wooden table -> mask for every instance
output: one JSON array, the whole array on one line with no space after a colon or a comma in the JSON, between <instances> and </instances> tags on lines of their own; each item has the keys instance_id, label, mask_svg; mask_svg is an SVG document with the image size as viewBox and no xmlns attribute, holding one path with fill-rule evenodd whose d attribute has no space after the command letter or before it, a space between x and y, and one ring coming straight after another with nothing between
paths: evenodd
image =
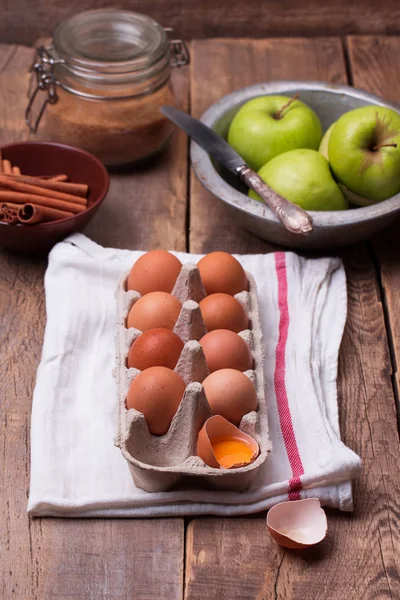
<instances>
[{"instance_id":1,"label":"wooden table","mask_svg":"<svg viewBox=\"0 0 400 600\"><path fill-rule=\"evenodd\" d=\"M212 518L125 520L94 520L28 519L26 508L29 483L29 429L32 392L40 356L46 317L42 282L47 262L0 253L1 370L0 385L0 598L5 599L138 599L171 600L303 598L338 599L400 598L400 538L398 521L400 516L400 453L397 416L399 380L397 366L400 356L400 238L397 224L369 243L340 251L348 276L348 319L341 350L338 384L341 430L344 442L361 455L364 465L362 476L354 485L355 509L352 515L329 511L329 536L319 547L303 552L286 551L270 540L265 528L265 513L249 518ZM174 74L174 83L181 106L198 117L214 101L232 90L252 83L280 79L313 79L353 84L400 103L400 39L395 37L322 38L248 40L214 39L191 42L192 65ZM162 248L200 252L221 249L234 252L269 252L272 247L239 228L220 203L204 190L189 167L187 138L179 132L168 152L146 169L127 175L113 176L109 197L85 233L103 245L125 248ZM0 143L27 138L22 119L28 78L26 69L32 58L32 49L20 46L0 46Z\"/></svg>"}]
</instances>

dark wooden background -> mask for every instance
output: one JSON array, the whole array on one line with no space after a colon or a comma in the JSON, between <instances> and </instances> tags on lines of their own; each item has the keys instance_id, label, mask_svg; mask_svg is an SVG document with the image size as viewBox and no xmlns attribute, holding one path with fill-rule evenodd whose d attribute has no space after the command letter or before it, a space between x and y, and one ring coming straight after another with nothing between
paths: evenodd
<instances>
[{"instance_id":1,"label":"dark wooden background","mask_svg":"<svg viewBox=\"0 0 400 600\"><path fill-rule=\"evenodd\" d=\"M0 42L32 44L38 36L50 36L56 25L67 17L83 10L115 6L149 14L165 26L173 27L176 34L186 38L299 36L306 35L318 36L373 33L378 34L400 34L400 0L394 0L126 0L114 2L108 0L72 0L68 2L60 0L0 0Z\"/></svg>"}]
</instances>

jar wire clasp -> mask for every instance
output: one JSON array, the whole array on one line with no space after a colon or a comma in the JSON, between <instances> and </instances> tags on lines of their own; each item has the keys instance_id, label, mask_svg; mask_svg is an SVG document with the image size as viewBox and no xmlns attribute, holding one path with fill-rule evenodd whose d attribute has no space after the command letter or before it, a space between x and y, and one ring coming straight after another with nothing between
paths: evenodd
<instances>
[{"instance_id":1,"label":"jar wire clasp","mask_svg":"<svg viewBox=\"0 0 400 600\"><path fill-rule=\"evenodd\" d=\"M54 66L58 64L63 64L65 61L61 59L55 59L51 54L53 47L40 46L37 50L37 56L31 66L30 71L36 75L36 86L33 92L30 96L29 102L25 112L25 121L31 133L36 133L47 104L54 104L58 101L57 86L59 83L54 74ZM40 108L35 120L33 116L33 107L39 91L43 91L47 92L46 96Z\"/></svg>"},{"instance_id":2,"label":"jar wire clasp","mask_svg":"<svg viewBox=\"0 0 400 600\"><path fill-rule=\"evenodd\" d=\"M190 55L188 47L185 41L181 39L174 39L169 41L171 52L171 67L179 67L188 65L190 62ZM164 30L165 32L169 33L173 32L173 28L169 27L165 27Z\"/></svg>"}]
</instances>

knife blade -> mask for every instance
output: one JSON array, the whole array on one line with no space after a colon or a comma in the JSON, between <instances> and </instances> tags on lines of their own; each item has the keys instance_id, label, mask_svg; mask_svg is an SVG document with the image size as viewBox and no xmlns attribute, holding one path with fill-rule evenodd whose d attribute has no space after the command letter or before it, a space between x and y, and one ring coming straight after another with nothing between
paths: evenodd
<instances>
[{"instance_id":1,"label":"knife blade","mask_svg":"<svg viewBox=\"0 0 400 600\"><path fill-rule=\"evenodd\" d=\"M212 129L186 113L170 106L163 106L160 111L181 128L184 129L193 140L210 154L220 163L237 175L237 170L244 166L245 162L241 156L219 135Z\"/></svg>"},{"instance_id":2,"label":"knife blade","mask_svg":"<svg viewBox=\"0 0 400 600\"><path fill-rule=\"evenodd\" d=\"M180 110L170 106L163 106L159 109L164 115L187 133L193 140L222 165L240 177L248 186L258 193L261 198L271 209L286 228L293 233L307 235L311 233L313 229L311 216L300 207L290 202L278 194L267 185L256 172L247 166L243 158L220 136L212 129L200 121Z\"/></svg>"}]
</instances>

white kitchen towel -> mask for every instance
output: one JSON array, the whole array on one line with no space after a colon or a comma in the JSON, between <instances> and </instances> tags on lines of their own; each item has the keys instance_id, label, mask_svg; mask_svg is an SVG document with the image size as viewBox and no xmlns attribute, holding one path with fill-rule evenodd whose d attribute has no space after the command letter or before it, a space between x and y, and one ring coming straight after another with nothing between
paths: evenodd
<instances>
[{"instance_id":1,"label":"white kitchen towel","mask_svg":"<svg viewBox=\"0 0 400 600\"><path fill-rule=\"evenodd\" d=\"M240 493L205 490L176 490L159 493L149 493L135 487L127 463L113 443L116 435L116 383L112 373L115 357L116 303L114 293L118 281L143 252L102 248L81 234L75 234L55 246L50 255L45 280L47 320L43 350L34 393L31 424L31 477L28 510L33 516L100 517L142 517L210 514L215 515L240 515L260 511L289 498L319 497L322 504L352 511L351 478L360 471L360 458L340 441L336 383L339 348L346 317L346 286L344 270L339 258L305 259L293 253L237 256L244 268L253 274L256 280L264 335L266 390L269 413L269 423L273 449L249 490ZM200 256L175 253L182 262L196 262Z\"/></svg>"}]
</instances>

